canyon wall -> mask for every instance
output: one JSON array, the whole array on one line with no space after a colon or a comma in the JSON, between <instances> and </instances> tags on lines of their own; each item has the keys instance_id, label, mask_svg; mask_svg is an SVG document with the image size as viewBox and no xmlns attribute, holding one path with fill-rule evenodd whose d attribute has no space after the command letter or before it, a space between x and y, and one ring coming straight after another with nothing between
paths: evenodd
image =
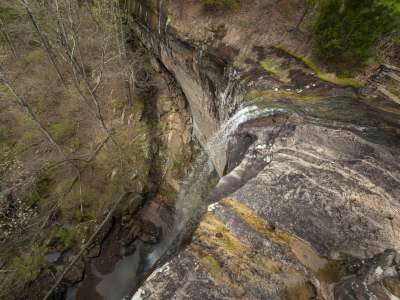
<instances>
[{"instance_id":1,"label":"canyon wall","mask_svg":"<svg viewBox=\"0 0 400 300\"><path fill-rule=\"evenodd\" d=\"M289 30L293 24L279 23L276 11L287 2L256 1L236 12L217 13L204 10L198 2L131 0L130 11L136 18L131 27L135 34L166 70L175 77L186 97L192 114L195 133L210 155L221 179L207 200L209 205L188 245L152 274L136 293L133 299L367 299L373 295L379 299L394 299L400 296L398 291L400 236L400 164L400 106L384 98L362 98L351 85L338 83L317 74L302 60L284 49L282 45L304 47L303 41L296 41ZM265 20L275 31L256 30L249 32L247 26L240 27L244 16L255 15L262 8L270 13L270 20ZM233 23L221 24L228 19Z\"/></svg>"}]
</instances>

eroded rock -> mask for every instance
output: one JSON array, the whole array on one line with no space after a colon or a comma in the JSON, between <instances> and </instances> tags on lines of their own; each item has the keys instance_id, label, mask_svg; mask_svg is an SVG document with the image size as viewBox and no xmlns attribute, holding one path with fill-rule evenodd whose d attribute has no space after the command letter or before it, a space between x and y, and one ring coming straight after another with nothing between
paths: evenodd
<instances>
[{"instance_id":1,"label":"eroded rock","mask_svg":"<svg viewBox=\"0 0 400 300\"><path fill-rule=\"evenodd\" d=\"M399 285L400 273L400 254L394 250L387 249L382 253L378 254L371 258L358 261L357 266L352 265L353 274L347 276L337 284L334 289L334 297L339 300L364 299L370 299L374 297L377 299L395 299L394 296L398 296L398 287L396 292L396 281ZM392 293L397 293L396 295Z\"/></svg>"},{"instance_id":2,"label":"eroded rock","mask_svg":"<svg viewBox=\"0 0 400 300\"><path fill-rule=\"evenodd\" d=\"M212 28L215 16L206 17L202 15L200 3L191 3L189 12L173 24L168 23L167 8L171 8L173 16L178 10L176 1L157 1L149 2L137 0L132 7L139 24L132 29L145 45L174 76L185 94L192 114L194 132L209 153L221 179L208 201L212 204L202 218L188 246L151 275L136 294L135 299L334 299L336 287L342 285L341 291L363 298L362 290L351 290L352 284L346 281L352 276L358 280L367 280L376 297L386 297L386 291L380 288L383 277L376 281L366 268L363 279L349 271L348 260L352 258L360 261L389 249L400 250L400 189L400 149L398 108L382 106L356 98L356 91L351 87L338 85L315 74L302 60L274 45L280 44L290 25L277 22L272 31L250 35L239 27L241 18L262 14L264 1L243 5L247 8L220 35L213 30L204 35L204 28ZM277 18L275 3L268 12L270 19ZM294 39L283 42L290 47ZM196 22L196 27L184 26ZM220 17L229 19L230 13Z\"/></svg>"}]
</instances>

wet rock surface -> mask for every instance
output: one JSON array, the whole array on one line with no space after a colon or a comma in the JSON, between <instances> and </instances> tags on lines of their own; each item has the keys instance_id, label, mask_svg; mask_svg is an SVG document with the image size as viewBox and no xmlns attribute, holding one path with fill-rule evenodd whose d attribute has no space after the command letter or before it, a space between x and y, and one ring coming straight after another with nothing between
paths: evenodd
<instances>
[{"instance_id":1,"label":"wet rock surface","mask_svg":"<svg viewBox=\"0 0 400 300\"><path fill-rule=\"evenodd\" d=\"M202 219L189 246L170 262L166 271L158 272L142 286L137 295L144 299L163 299L168 296L184 295L186 299L197 298L193 291L216 285L217 297L213 292L202 295L202 299L230 298L259 299L288 298L301 295L302 299L310 299L314 297L329 299L366 299L363 283L366 279L379 300L384 295L381 288L384 277L396 277L398 254L394 251L384 251L389 248L398 250L400 246L398 183L400 171L398 163L399 149L372 143L349 131L306 124L295 118L289 118L281 124L270 125L262 120L244 125L241 131L257 136L257 141L249 147L243 159L238 166L221 179L214 192L218 201L210 206L210 211ZM351 275L347 261L351 258L366 259L356 275ZM359 282L360 290L355 287L354 282ZM371 260L367 258L382 252Z\"/></svg>"},{"instance_id":2,"label":"wet rock surface","mask_svg":"<svg viewBox=\"0 0 400 300\"><path fill-rule=\"evenodd\" d=\"M130 199L121 203L111 221L106 224L84 254L83 277L73 281L64 280L63 284L69 288L64 295L68 300L77 299L103 299L118 300L129 296L137 285L147 274L148 267L147 256L155 250L171 229L175 216L174 203L176 195L180 190L182 185L181 179L186 173L192 159L194 143L191 136L192 120L187 110L187 104L185 98L177 87L175 79L160 68L143 70L138 74L140 86L136 86L143 94L146 100L142 118L146 120L150 128L152 140L149 151L149 158L151 165L149 182L142 189L141 197Z\"/></svg>"},{"instance_id":3,"label":"wet rock surface","mask_svg":"<svg viewBox=\"0 0 400 300\"><path fill-rule=\"evenodd\" d=\"M187 16L172 24L166 23L167 7L176 15L178 3L174 1L134 2L132 10L138 19L134 32L165 68L174 75L186 96L193 118L194 131L208 152L221 178L208 199L209 210L200 220L193 236L182 250L159 267L140 287L132 299L373 299L395 299L398 274L397 254L400 249L400 111L397 104L378 97L360 97L353 87L339 85L319 77L306 63L290 53L274 46L274 40L287 24L276 25L270 35L238 29L235 22L219 34L212 33L217 39L202 37L202 30L216 19L202 15L195 3L187 15L202 17L195 29L184 26ZM235 51L235 45L242 43L247 40L243 49ZM243 18L254 8L250 8L237 18ZM272 10L271 18L277 17Z\"/></svg>"}]
</instances>

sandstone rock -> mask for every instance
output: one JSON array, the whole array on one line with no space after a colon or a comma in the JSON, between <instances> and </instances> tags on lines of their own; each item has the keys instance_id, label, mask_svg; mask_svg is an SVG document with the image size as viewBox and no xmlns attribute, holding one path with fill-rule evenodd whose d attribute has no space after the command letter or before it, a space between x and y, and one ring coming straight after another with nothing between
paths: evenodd
<instances>
[{"instance_id":1,"label":"sandstone rock","mask_svg":"<svg viewBox=\"0 0 400 300\"><path fill-rule=\"evenodd\" d=\"M208 200L211 205L200 221L192 239L184 249L151 275L135 295L134 299L332 299L364 299L365 281L377 298L388 297L382 282L397 261L397 256L383 251L390 249L400 250L400 188L400 126L399 109L392 104L387 106L356 98L354 88L339 86L321 79L299 59L273 44L287 33L287 24L277 23L273 30L260 36L259 32L249 36L247 31L239 29L239 20L252 14L257 15L263 1L242 4L247 7L216 40L207 38L203 31L216 19L202 17L201 4L192 2L190 12L172 25L164 23L167 13L161 9L153 9L154 2L161 8L172 8L171 15L178 11L176 1L151 1L135 0L134 11L140 25L133 28L135 33L179 83L187 99L193 119L194 133L208 152L221 179ZM259 62L273 60L275 72L267 72ZM274 8L270 9L268 17L275 19ZM383 277L376 278L376 269ZM349 265L349 259L358 262ZM230 18L228 13L220 18Z\"/></svg>"},{"instance_id":2,"label":"sandstone rock","mask_svg":"<svg viewBox=\"0 0 400 300\"><path fill-rule=\"evenodd\" d=\"M392 163L399 157L399 150L370 142L351 132L340 129L325 128L294 119L280 124L262 120L244 125L240 132L256 135L257 142L250 146L245 155L237 156L238 162L226 176L221 179L211 198L216 202L211 211L203 217L189 246L169 262L168 271L158 273L141 287L144 299L163 299L183 295L188 299L242 298L249 299L274 299L303 295L307 299L312 298L314 294L321 298L333 297L332 285L340 281L345 274L346 259L350 257L365 258L389 248L400 249L399 227L393 227L388 215L394 220L398 220L400 204L397 198L397 179L400 173L400 165ZM385 252L373 259L383 266L393 265L398 259L394 252ZM352 293L363 300L362 291L350 289L351 283L344 281L338 289ZM368 279L377 295L383 295L383 290L375 286L376 281ZM265 161L265 155L270 155L272 159Z\"/></svg>"},{"instance_id":3,"label":"sandstone rock","mask_svg":"<svg viewBox=\"0 0 400 300\"><path fill-rule=\"evenodd\" d=\"M376 299L393 299L393 293L397 293L398 296L399 289L392 284L396 282L399 283L400 275L400 264L397 262L400 255L399 253L393 250L386 250L386 251L366 260L362 260L356 270L354 275L349 275L336 285L334 289L335 299L341 300L354 299L371 299L371 297L376 297ZM381 284L386 282L387 289Z\"/></svg>"}]
</instances>

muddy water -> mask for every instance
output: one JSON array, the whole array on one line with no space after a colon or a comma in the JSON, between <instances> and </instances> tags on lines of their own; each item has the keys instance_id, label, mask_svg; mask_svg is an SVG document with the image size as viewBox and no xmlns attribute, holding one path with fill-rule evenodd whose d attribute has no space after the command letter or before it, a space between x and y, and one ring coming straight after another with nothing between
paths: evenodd
<instances>
[{"instance_id":1,"label":"muddy water","mask_svg":"<svg viewBox=\"0 0 400 300\"><path fill-rule=\"evenodd\" d=\"M97 269L95 264L92 264L91 267L92 274L101 280L99 282L96 286L96 291L102 298L112 300L119 300L124 299L132 288L136 283L137 279L136 272L133 272L139 267L140 253L144 244L141 243L137 245L137 251L132 255L124 257L116 263L114 267L112 272L107 274L103 274Z\"/></svg>"},{"instance_id":2,"label":"muddy water","mask_svg":"<svg viewBox=\"0 0 400 300\"><path fill-rule=\"evenodd\" d=\"M181 191L176 199L174 221L172 226L163 235L161 242L152 246L137 242L135 251L132 255L124 257L120 255L120 249L113 249L112 245L106 245L99 258L94 260L87 275L88 279L77 288L71 288L68 292L67 299L105 299L110 300L129 299L140 284L156 267L160 265L177 250L184 240L190 237L199 219L207 208L207 196L211 189L210 182L215 175L214 169L207 155L203 153L194 163L192 172L185 180ZM259 97L244 104L242 108L229 120L225 124L215 138L210 140L209 150L213 150L213 155L218 155L215 151L221 147L223 153L226 141L243 124L259 119L279 115L298 118L323 126L339 128L352 131L375 142L399 145L398 133L400 129L400 120L399 115L383 111L361 102L357 99L345 97L339 97L312 99L296 99ZM319 256L309 245L296 238L280 235L275 232L273 236L279 240L286 243L293 251L297 258L323 281L330 282L336 280L338 271L336 265ZM266 234L271 235L267 229Z\"/></svg>"},{"instance_id":3,"label":"muddy water","mask_svg":"<svg viewBox=\"0 0 400 300\"><path fill-rule=\"evenodd\" d=\"M140 241L135 241L136 250L132 255L124 256L121 255L122 248L118 240L118 232L120 228L117 224L103 243L101 253L99 257L93 258L87 263L84 280L77 286L69 289L67 295L66 299L71 300L91 299L95 300L99 299L120 300L128 296L137 281L137 271L139 264L140 254L146 246Z\"/></svg>"},{"instance_id":4,"label":"muddy water","mask_svg":"<svg viewBox=\"0 0 400 300\"><path fill-rule=\"evenodd\" d=\"M134 241L136 249L132 255L121 256L121 246L118 240L118 226L111 232L103 244L100 256L90 260L90 264L86 266L86 272L84 280L78 285L68 289L66 297L67 300L103 300L113 300L130 299L137 287L156 266L159 261L166 258L177 250L183 240L190 236L198 220L207 207L205 200L211 188L216 174L207 154L203 153L193 162L192 170L183 183L182 189L175 202L175 212L173 225L163 235L161 241L155 245L146 244L139 240Z\"/></svg>"}]
</instances>

